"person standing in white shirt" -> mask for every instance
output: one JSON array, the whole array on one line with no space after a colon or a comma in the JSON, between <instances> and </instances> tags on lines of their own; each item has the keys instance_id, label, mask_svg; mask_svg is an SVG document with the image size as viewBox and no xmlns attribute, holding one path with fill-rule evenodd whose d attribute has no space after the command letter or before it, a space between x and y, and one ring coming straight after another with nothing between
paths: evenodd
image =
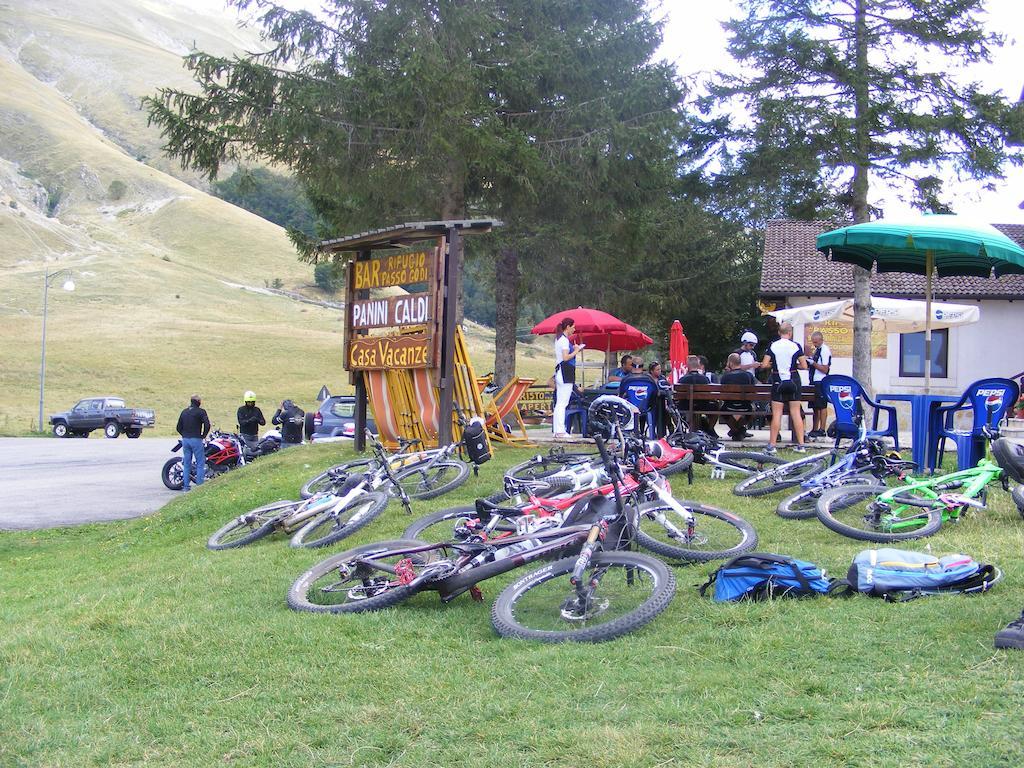
<instances>
[{"instance_id":1,"label":"person standing in white shirt","mask_svg":"<svg viewBox=\"0 0 1024 768\"><path fill-rule=\"evenodd\" d=\"M792 426L798 443L793 449L801 453L805 452L801 396L801 384L798 370L807 370L807 360L803 348L792 340L793 327L789 322L779 325L780 338L769 346L761 364L761 368L770 368L772 385L771 402L772 413L770 425L769 445L765 452L771 454L775 453L784 407L788 408Z\"/></svg>"},{"instance_id":2,"label":"person standing in white shirt","mask_svg":"<svg viewBox=\"0 0 1024 768\"><path fill-rule=\"evenodd\" d=\"M814 353L808 358L809 382L815 389L815 394L812 406L813 414L812 429L807 436L822 438L826 437L826 427L829 402L822 388L821 382L824 377L829 374L832 357L831 349L824 343L822 332L816 331L811 334L811 342L814 347Z\"/></svg>"},{"instance_id":3,"label":"person standing in white shirt","mask_svg":"<svg viewBox=\"0 0 1024 768\"><path fill-rule=\"evenodd\" d=\"M554 375L556 396L552 420L552 428L555 439L567 439L565 416L575 382L575 358L585 348L585 344L573 345L570 338L575 332L574 318L566 317L557 325L554 349L556 366Z\"/></svg>"}]
</instances>

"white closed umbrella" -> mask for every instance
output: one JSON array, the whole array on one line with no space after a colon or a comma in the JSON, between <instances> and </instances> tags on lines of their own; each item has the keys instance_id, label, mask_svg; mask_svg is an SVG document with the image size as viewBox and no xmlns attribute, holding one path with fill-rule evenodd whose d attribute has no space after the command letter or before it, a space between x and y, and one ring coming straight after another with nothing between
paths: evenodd
<instances>
[{"instance_id":1,"label":"white closed umbrella","mask_svg":"<svg viewBox=\"0 0 1024 768\"><path fill-rule=\"evenodd\" d=\"M928 311L926 301L871 297L873 326L889 333L913 333L924 332L928 326ZM854 299L841 300L768 312L779 321L796 324L819 323L829 321L852 324L854 313ZM980 321L980 310L979 306L937 302L931 302L931 328L946 328L974 323Z\"/></svg>"}]
</instances>

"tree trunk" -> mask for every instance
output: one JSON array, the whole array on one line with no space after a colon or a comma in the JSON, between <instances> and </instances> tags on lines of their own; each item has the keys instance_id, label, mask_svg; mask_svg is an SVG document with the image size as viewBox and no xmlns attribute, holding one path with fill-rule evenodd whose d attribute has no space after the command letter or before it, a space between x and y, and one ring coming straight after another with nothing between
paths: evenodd
<instances>
[{"instance_id":1,"label":"tree trunk","mask_svg":"<svg viewBox=\"0 0 1024 768\"><path fill-rule=\"evenodd\" d=\"M495 346L494 379L499 386L503 386L516 376L516 328L519 310L519 282L518 253L515 248L506 246L500 250L496 266L495 285Z\"/></svg>"},{"instance_id":2,"label":"tree trunk","mask_svg":"<svg viewBox=\"0 0 1024 768\"><path fill-rule=\"evenodd\" d=\"M865 8L867 0L857 0L855 14L855 35L854 39L856 64L854 77L855 113L855 152L854 175L852 185L852 211L855 224L869 221L868 203L870 136L869 132L868 33ZM872 368L871 337L871 304L870 271L854 265L853 269L854 293L853 359L853 375L869 392L873 392L871 372Z\"/></svg>"},{"instance_id":3,"label":"tree trunk","mask_svg":"<svg viewBox=\"0 0 1024 768\"><path fill-rule=\"evenodd\" d=\"M466 171L463 163L456 158L450 157L447 164L447 176L443 190L440 208L440 215L442 220L459 220L465 218L465 175ZM464 318L464 302L460 283L460 289L456 307L456 323L462 325ZM465 248L459 253L459 262L457 266L460 275L463 274Z\"/></svg>"}]
</instances>

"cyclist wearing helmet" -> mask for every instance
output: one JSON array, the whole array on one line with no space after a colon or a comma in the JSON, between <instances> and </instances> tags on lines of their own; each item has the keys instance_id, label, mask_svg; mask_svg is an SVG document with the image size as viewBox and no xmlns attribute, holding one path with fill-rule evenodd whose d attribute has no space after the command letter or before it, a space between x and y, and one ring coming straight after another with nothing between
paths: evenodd
<instances>
[{"instance_id":1,"label":"cyclist wearing helmet","mask_svg":"<svg viewBox=\"0 0 1024 768\"><path fill-rule=\"evenodd\" d=\"M261 409L255 404L256 398L255 393L247 390L244 395L244 403L236 412L237 423L242 439L251 450L255 450L258 443L258 427L267 424Z\"/></svg>"},{"instance_id":2,"label":"cyclist wearing helmet","mask_svg":"<svg viewBox=\"0 0 1024 768\"><path fill-rule=\"evenodd\" d=\"M282 441L284 445L296 445L302 443L302 434L305 412L289 399L284 399L272 418L272 424L281 426Z\"/></svg>"}]
</instances>

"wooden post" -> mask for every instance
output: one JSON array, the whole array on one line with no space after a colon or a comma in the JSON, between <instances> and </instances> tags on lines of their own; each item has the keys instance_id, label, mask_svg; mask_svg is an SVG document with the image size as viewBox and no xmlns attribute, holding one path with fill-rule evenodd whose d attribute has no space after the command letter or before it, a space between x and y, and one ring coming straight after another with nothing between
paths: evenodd
<instances>
[{"instance_id":1,"label":"wooden post","mask_svg":"<svg viewBox=\"0 0 1024 768\"><path fill-rule=\"evenodd\" d=\"M455 384L454 352L460 277L459 267L463 245L460 230L456 227L450 227L447 232L443 268L442 293L443 297L442 316L442 329L439 398L440 416L439 420L438 441L440 447L449 444L452 439L452 420Z\"/></svg>"},{"instance_id":2,"label":"wooden post","mask_svg":"<svg viewBox=\"0 0 1024 768\"><path fill-rule=\"evenodd\" d=\"M354 423L355 427L354 446L357 451L362 452L366 450L367 395L364 373L360 370L351 373L352 382L355 387L355 404ZM346 304L345 310L346 314L345 322L344 355L349 355L349 343L354 333L364 335L367 331L354 331L352 327L352 307ZM350 261L348 269L349 295L358 295L351 289L354 284L354 269ZM356 260L365 260L370 258L372 252L368 249L357 252ZM369 291L359 291L358 298L368 298Z\"/></svg>"}]
</instances>

